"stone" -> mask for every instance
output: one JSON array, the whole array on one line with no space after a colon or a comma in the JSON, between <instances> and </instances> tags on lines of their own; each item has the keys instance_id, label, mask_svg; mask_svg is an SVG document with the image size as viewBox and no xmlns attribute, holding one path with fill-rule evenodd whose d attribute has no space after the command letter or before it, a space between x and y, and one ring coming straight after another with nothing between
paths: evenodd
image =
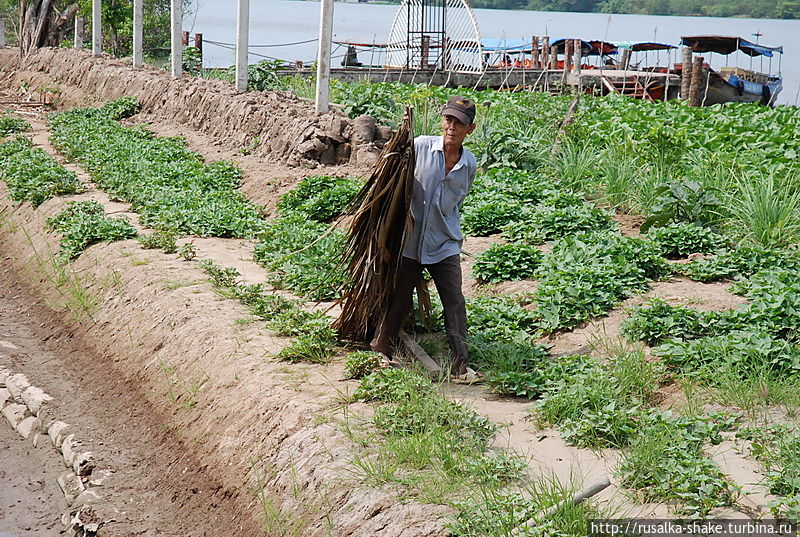
<instances>
[{"instance_id":1,"label":"stone","mask_svg":"<svg viewBox=\"0 0 800 537\"><path fill-rule=\"evenodd\" d=\"M72 428L69 424L61 421L56 421L51 424L47 431L54 446L58 447L58 446L62 445L64 438L68 435L73 433Z\"/></svg>"},{"instance_id":2,"label":"stone","mask_svg":"<svg viewBox=\"0 0 800 537\"><path fill-rule=\"evenodd\" d=\"M25 416L27 409L26 405L18 404L11 404L4 407L2 411L2 414L13 428L16 430L18 424Z\"/></svg>"},{"instance_id":3,"label":"stone","mask_svg":"<svg viewBox=\"0 0 800 537\"><path fill-rule=\"evenodd\" d=\"M86 505L97 503L101 498L100 493L94 490L89 489L82 492L76 497L72 506L75 507L82 507Z\"/></svg>"},{"instance_id":4,"label":"stone","mask_svg":"<svg viewBox=\"0 0 800 537\"><path fill-rule=\"evenodd\" d=\"M312 138L300 144L297 149L297 152L305 157L310 158L315 158L319 156L325 149L325 145L317 138Z\"/></svg>"},{"instance_id":5,"label":"stone","mask_svg":"<svg viewBox=\"0 0 800 537\"><path fill-rule=\"evenodd\" d=\"M5 405L6 402L11 401L12 397L9 390L6 388L0 388L0 408Z\"/></svg>"},{"instance_id":6,"label":"stone","mask_svg":"<svg viewBox=\"0 0 800 537\"><path fill-rule=\"evenodd\" d=\"M65 463L67 467L72 467L77 453L78 442L74 440L74 434L68 434L64 440L61 446L61 450L63 457Z\"/></svg>"},{"instance_id":7,"label":"stone","mask_svg":"<svg viewBox=\"0 0 800 537\"><path fill-rule=\"evenodd\" d=\"M97 470L93 471L91 477L87 483L91 486L103 486L110 479L113 474L112 470L105 469L101 470Z\"/></svg>"},{"instance_id":8,"label":"stone","mask_svg":"<svg viewBox=\"0 0 800 537\"><path fill-rule=\"evenodd\" d=\"M0 387L5 388L8 377L11 375L11 372L4 368L0 368Z\"/></svg>"},{"instance_id":9,"label":"stone","mask_svg":"<svg viewBox=\"0 0 800 537\"><path fill-rule=\"evenodd\" d=\"M370 143L375 139L376 133L376 122L374 117L366 115L355 117L352 124L352 134L350 138L352 143L357 145Z\"/></svg>"},{"instance_id":10,"label":"stone","mask_svg":"<svg viewBox=\"0 0 800 537\"><path fill-rule=\"evenodd\" d=\"M22 374L15 374L9 376L6 381L6 386L15 400L21 401L21 393L30 386L26 376Z\"/></svg>"},{"instance_id":11,"label":"stone","mask_svg":"<svg viewBox=\"0 0 800 537\"><path fill-rule=\"evenodd\" d=\"M64 494L66 500L69 505L73 504L78 496L84 492L84 487L79 477L75 473L70 470L66 470L59 475L57 481Z\"/></svg>"},{"instance_id":12,"label":"stone","mask_svg":"<svg viewBox=\"0 0 800 537\"><path fill-rule=\"evenodd\" d=\"M41 421L36 416L30 416L23 419L19 422L15 428L20 435L21 436L26 439L30 437L32 433L33 434L39 431L41 425Z\"/></svg>"},{"instance_id":13,"label":"stone","mask_svg":"<svg viewBox=\"0 0 800 537\"><path fill-rule=\"evenodd\" d=\"M30 386L22 392L21 397L23 401L28 407L32 414L37 415L37 417L42 408L53 400L49 395L39 388L34 386Z\"/></svg>"},{"instance_id":14,"label":"stone","mask_svg":"<svg viewBox=\"0 0 800 537\"><path fill-rule=\"evenodd\" d=\"M394 133L391 127L382 125L377 127L378 134L378 138L386 141L390 140Z\"/></svg>"},{"instance_id":15,"label":"stone","mask_svg":"<svg viewBox=\"0 0 800 537\"><path fill-rule=\"evenodd\" d=\"M76 455L73 461L72 468L79 476L84 477L90 475L95 468L95 464L92 452L84 452Z\"/></svg>"},{"instance_id":16,"label":"stone","mask_svg":"<svg viewBox=\"0 0 800 537\"><path fill-rule=\"evenodd\" d=\"M368 144L354 146L350 161L358 165L370 166L374 165L380 155L380 151L374 144L370 143Z\"/></svg>"}]
</instances>

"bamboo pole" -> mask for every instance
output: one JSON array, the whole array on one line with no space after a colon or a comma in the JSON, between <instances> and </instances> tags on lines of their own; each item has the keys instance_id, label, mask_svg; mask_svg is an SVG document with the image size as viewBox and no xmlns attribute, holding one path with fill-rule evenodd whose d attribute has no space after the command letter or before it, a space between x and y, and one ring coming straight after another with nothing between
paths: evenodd
<instances>
[{"instance_id":1,"label":"bamboo pole","mask_svg":"<svg viewBox=\"0 0 800 537\"><path fill-rule=\"evenodd\" d=\"M692 50L688 47L684 47L682 51L682 69L681 80L680 95L682 100L688 101L690 97L690 90L692 74Z\"/></svg>"},{"instance_id":2,"label":"bamboo pole","mask_svg":"<svg viewBox=\"0 0 800 537\"><path fill-rule=\"evenodd\" d=\"M699 90L702 76L704 58L701 56L697 56L694 60L692 70L690 92L690 103L692 107L700 107L701 98Z\"/></svg>"}]
</instances>

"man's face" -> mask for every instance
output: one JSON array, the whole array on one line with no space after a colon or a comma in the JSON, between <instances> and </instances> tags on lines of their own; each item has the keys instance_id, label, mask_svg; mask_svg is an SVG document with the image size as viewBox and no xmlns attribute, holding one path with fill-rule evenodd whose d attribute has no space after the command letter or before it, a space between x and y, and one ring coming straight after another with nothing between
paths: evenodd
<instances>
[{"instance_id":1,"label":"man's face","mask_svg":"<svg viewBox=\"0 0 800 537\"><path fill-rule=\"evenodd\" d=\"M442 128L444 136L444 140L447 145L455 144L456 146L460 146L463 142L467 135L473 132L475 128L475 122L469 125L465 125L458 119L455 116L447 115L442 116Z\"/></svg>"}]
</instances>

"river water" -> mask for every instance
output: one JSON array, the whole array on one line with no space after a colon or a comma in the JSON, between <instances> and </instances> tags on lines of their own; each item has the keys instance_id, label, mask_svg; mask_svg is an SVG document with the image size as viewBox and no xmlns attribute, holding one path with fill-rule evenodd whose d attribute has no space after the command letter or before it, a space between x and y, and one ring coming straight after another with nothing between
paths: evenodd
<instances>
[{"instance_id":1,"label":"river water","mask_svg":"<svg viewBox=\"0 0 800 537\"><path fill-rule=\"evenodd\" d=\"M785 87L778 100L778 104L799 104L800 82L800 21L767 19L656 16L585 13L572 13L475 9L475 13L482 38L530 39L531 35L624 41L652 40L678 45L681 35L707 34L740 36L749 40L755 40L752 34L761 33L760 42L769 45L783 45L785 51L781 64ZM250 42L254 45L276 45L316 39L318 35L319 3L299 0L254 0L251 4ZM372 4L336 2L334 10L334 40L361 40L365 42L386 42L392 21L399 6ZM193 32L202 32L206 41L233 43L235 39L236 17L236 2L229 0L196 0L195 12L186 20L185 27ZM316 53L316 42L287 46L251 47L250 62L256 62L265 55L290 60L314 60ZM737 52L727 57L715 54L704 55L711 65L718 68L727 64L767 71L769 60L753 59ZM234 62L234 52L228 47L208 43L205 48L205 65L214 67L229 66ZM365 63L380 64L381 57L361 52L358 59ZM668 57L662 52L659 64L664 65ZM773 72L777 71L778 62L776 57L772 64ZM679 53L675 52L672 61L680 61ZM334 49L334 55L342 55L343 49Z\"/></svg>"}]
</instances>

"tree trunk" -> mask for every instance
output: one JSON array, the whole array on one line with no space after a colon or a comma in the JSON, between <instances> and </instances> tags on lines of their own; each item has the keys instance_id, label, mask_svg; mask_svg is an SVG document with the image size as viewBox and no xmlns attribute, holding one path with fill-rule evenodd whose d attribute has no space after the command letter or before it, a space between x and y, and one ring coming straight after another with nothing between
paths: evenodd
<instances>
[{"instance_id":1,"label":"tree trunk","mask_svg":"<svg viewBox=\"0 0 800 537\"><path fill-rule=\"evenodd\" d=\"M54 8L52 0L20 0L20 48L22 54L27 54L33 49L45 46L58 46L68 30L68 24L74 16L78 8L77 4L71 5L60 14Z\"/></svg>"}]
</instances>

